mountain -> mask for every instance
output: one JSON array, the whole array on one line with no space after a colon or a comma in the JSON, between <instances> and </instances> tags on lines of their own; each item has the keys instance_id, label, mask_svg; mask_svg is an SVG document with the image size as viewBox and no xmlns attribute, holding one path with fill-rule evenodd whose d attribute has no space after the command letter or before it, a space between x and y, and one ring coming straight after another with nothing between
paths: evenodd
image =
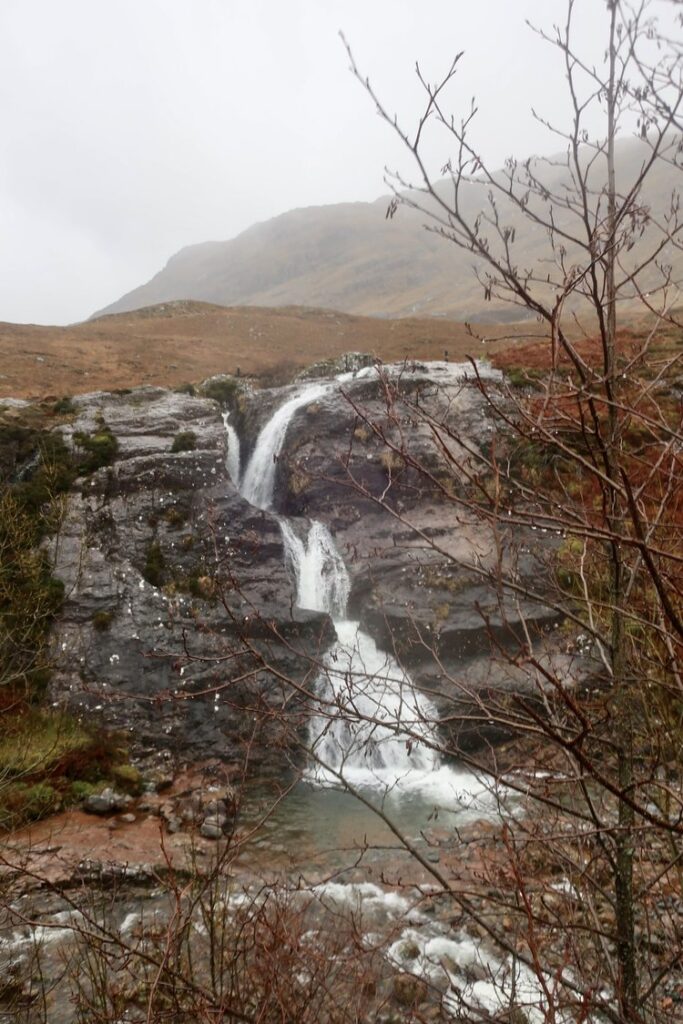
<instances>
[{"instance_id":1,"label":"mountain","mask_svg":"<svg viewBox=\"0 0 683 1024\"><path fill-rule=\"evenodd\" d=\"M231 240L207 242L182 248L155 277L94 315L119 313L173 300L188 299L233 306L310 306L375 317L444 316L461 320L522 319L526 312L484 300L484 289L475 277L476 259L426 227L424 214L401 205L395 217L387 218L388 196L369 203L349 203L296 209L253 226ZM550 255L547 232L503 200L497 203L505 224L515 229L514 257L520 267L536 266ZM643 198L658 215L663 215L672 192L678 185L680 170L662 161L649 174ZM647 154L646 144L630 138L617 145L618 177L624 188L632 181ZM569 184L566 171L553 158L549 161L534 160L533 167L546 183L561 191ZM488 186L482 182L465 184L462 191L462 207L473 217L486 206ZM592 188L597 194L604 178L604 162L596 161L592 171ZM568 227L577 224L566 208L555 208L558 225ZM633 266L644 249L640 241L632 252ZM438 185L446 194L453 186L446 180ZM531 203L541 213L542 202Z\"/></svg>"}]
</instances>

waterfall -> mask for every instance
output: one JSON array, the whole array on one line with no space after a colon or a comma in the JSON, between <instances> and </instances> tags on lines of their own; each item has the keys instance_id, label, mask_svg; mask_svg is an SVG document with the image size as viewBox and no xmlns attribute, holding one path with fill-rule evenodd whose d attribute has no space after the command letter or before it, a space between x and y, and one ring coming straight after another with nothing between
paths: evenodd
<instances>
[{"instance_id":1,"label":"waterfall","mask_svg":"<svg viewBox=\"0 0 683 1024\"><path fill-rule=\"evenodd\" d=\"M305 387L275 411L258 436L254 450L245 471L241 486L241 493L249 503L261 509L269 509L272 504L277 459L281 451L290 420L297 410L325 394L329 390L330 384L312 384Z\"/></svg>"},{"instance_id":2,"label":"waterfall","mask_svg":"<svg viewBox=\"0 0 683 1024\"><path fill-rule=\"evenodd\" d=\"M297 603L300 607L332 614L338 641L327 654L316 685L319 708L310 725L310 743L319 764L308 773L312 780L322 785L338 783L340 774L351 784L376 787L396 786L417 771L421 776L438 768L440 763L439 755L426 744L436 739L434 725L437 715L433 704L416 691L410 678L390 655L380 651L370 636L363 632L358 622L347 619L346 609L350 587L348 573L327 526L317 521L311 522L305 541L300 538L289 521L280 519L288 562L296 575Z\"/></svg>"},{"instance_id":3,"label":"waterfall","mask_svg":"<svg viewBox=\"0 0 683 1024\"><path fill-rule=\"evenodd\" d=\"M313 751L319 763L309 773L309 777L320 784L338 784L341 776L353 785L385 788L399 786L407 781L411 786L441 765L439 755L427 744L435 739L436 710L430 702L416 691L410 678L390 655L380 651L370 636L363 632L358 621L335 620L337 643L325 657L325 667L316 684L321 709L311 722L310 737Z\"/></svg>"},{"instance_id":4,"label":"waterfall","mask_svg":"<svg viewBox=\"0 0 683 1024\"><path fill-rule=\"evenodd\" d=\"M229 475L234 484L239 487L241 465L240 454L240 444L238 435L234 428L229 422L229 411L223 413L223 420L228 442L225 466Z\"/></svg>"},{"instance_id":5,"label":"waterfall","mask_svg":"<svg viewBox=\"0 0 683 1024\"><path fill-rule=\"evenodd\" d=\"M320 522L312 521L305 543L298 537L289 521L281 518L280 525L285 545L287 559L293 570L297 585L297 605L302 608L329 613L334 618L344 618L350 589L350 580L344 563L327 528Z\"/></svg>"},{"instance_id":6,"label":"waterfall","mask_svg":"<svg viewBox=\"0 0 683 1024\"><path fill-rule=\"evenodd\" d=\"M361 629L360 623L346 618L350 584L347 568L326 525L312 520L302 540L302 524L278 516L285 547L286 560L295 578L298 607L329 613L333 619L338 640L327 653L315 687L319 706L311 720L309 737L316 764L307 771L309 780L321 786L339 785L344 780L355 786L369 787L383 793L409 790L452 801L454 794L463 794L463 784L471 786L472 777L443 765L436 748L438 712L432 702L416 690L410 678L392 656L379 650L373 639ZM261 431L241 482L242 497L263 510L272 507L276 464L291 418L298 409L324 395L334 384L329 383L307 385L275 411Z\"/></svg>"}]
</instances>

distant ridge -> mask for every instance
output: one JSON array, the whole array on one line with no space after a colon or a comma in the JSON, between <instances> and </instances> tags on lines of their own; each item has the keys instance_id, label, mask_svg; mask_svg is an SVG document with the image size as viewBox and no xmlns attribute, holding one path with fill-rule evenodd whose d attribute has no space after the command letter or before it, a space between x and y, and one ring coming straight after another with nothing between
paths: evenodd
<instances>
[{"instance_id":1,"label":"distant ridge","mask_svg":"<svg viewBox=\"0 0 683 1024\"><path fill-rule=\"evenodd\" d=\"M197 300L229 306L309 306L374 317L442 316L460 320L507 320L524 318L524 311L485 302L482 288L474 277L475 259L435 233L425 230L423 215L402 206L393 219L386 219L388 196L369 203L347 203L296 209L254 225L232 240L205 242L183 248L150 280L94 315L123 312L175 300ZM548 240L542 229L530 225L517 209L508 209L500 202L500 211L515 230L515 257L525 268L548 256ZM679 171L662 162L650 174L645 197L655 211L661 211L678 184ZM645 144L631 138L618 143L618 168L621 180L629 181L645 155ZM487 196L485 186L469 185L463 191L463 203L475 216ZM564 172L553 168L543 171L561 184Z\"/></svg>"}]
</instances>

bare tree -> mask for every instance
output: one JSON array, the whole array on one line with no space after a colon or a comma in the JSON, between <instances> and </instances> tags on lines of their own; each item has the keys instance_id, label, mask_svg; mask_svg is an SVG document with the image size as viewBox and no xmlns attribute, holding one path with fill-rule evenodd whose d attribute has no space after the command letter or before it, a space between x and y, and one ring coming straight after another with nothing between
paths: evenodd
<instances>
[{"instance_id":1,"label":"bare tree","mask_svg":"<svg viewBox=\"0 0 683 1024\"><path fill-rule=\"evenodd\" d=\"M405 411L430 425L436 446L456 479L468 481L455 492L414 455L402 434L378 429L398 461L425 477L459 513L485 520L509 552L509 530L550 530L564 540L552 589L535 586L501 559L490 581L510 594L553 604L575 632L589 638L598 663L588 691L569 685L535 655L532 635L508 654L510 661L541 678L540 704L519 698L506 707L481 706L482 715L498 714L508 726L545 739L560 758L562 780L573 782L570 801L532 782L529 790L543 808L555 808L564 852L546 835L547 849L573 862L573 870L592 884L578 929L592 935L595 956L606 965L619 1010L614 1018L624 1022L667 1018L656 1000L680 949L675 929L664 930L674 943L673 957L653 970L648 954L656 942L643 922L649 895L663 878L680 885L683 808L680 765L683 628L681 578L681 415L675 376L680 363L677 283L670 254L681 249L678 187L656 204L646 197L648 185L663 165L680 174L680 115L683 87L680 41L668 37L652 17L654 4L607 1L604 65L592 66L575 50L573 29L578 3L568 0L565 23L543 37L555 48L565 72L574 117L566 130L547 124L566 151L552 160L508 161L503 172L491 171L469 140L475 106L460 119L445 108L447 90L460 68L461 54L435 86L416 68L426 105L413 131L389 113L351 58L352 70L407 149L418 172L416 183L395 174L389 216L409 207L425 217L427 229L471 254L487 301L509 301L534 315L549 339L541 375L522 381L536 390L493 386L473 370L499 428L500 440L488 454L469 450L466 459L452 455L464 441L452 426L429 416L386 380L388 420L396 425ZM528 865L520 863L518 829L508 831L517 896L529 915L529 931L548 917L528 896ZM426 163L425 138L431 127L445 132L453 154L436 177ZM546 241L546 253L531 266L520 266L515 255L520 233L531 224ZM617 147L619 132L634 132L639 140L636 160L620 176ZM604 135L595 140L583 126L596 105L604 115ZM609 920L596 918L595 893L609 905ZM636 312L642 315L634 333L622 327ZM385 496L379 502L398 518L395 502ZM355 412L377 431L377 426L357 405ZM594 971L596 959L582 965Z\"/></svg>"}]
</instances>

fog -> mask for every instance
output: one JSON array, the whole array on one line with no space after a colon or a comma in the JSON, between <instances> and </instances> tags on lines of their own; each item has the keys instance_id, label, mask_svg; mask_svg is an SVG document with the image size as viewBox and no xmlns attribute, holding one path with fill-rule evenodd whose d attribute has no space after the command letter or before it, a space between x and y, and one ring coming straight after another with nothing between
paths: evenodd
<instances>
[{"instance_id":1,"label":"fog","mask_svg":"<svg viewBox=\"0 0 683 1024\"><path fill-rule=\"evenodd\" d=\"M561 121L567 113L563 76L555 53L525 25L526 18L549 29L565 12L565 0L421 0L287 0L59 0L1 0L0 18L3 58L0 68L0 320L60 324L79 320L151 277L176 250L189 243L232 237L253 223L297 206L375 199L385 192L384 167L407 166L399 145L352 74L338 31L343 29L359 65L390 109L409 122L419 109L420 91L413 72L416 59L432 82L444 73L455 51L466 51L447 101L455 112L464 111L475 94L480 108L475 137L488 162L497 165L509 154L524 156L559 148L530 111ZM599 60L605 9L603 0L582 0L576 41L592 59ZM429 153L436 170L450 153L443 133L430 140Z\"/></svg>"}]
</instances>

